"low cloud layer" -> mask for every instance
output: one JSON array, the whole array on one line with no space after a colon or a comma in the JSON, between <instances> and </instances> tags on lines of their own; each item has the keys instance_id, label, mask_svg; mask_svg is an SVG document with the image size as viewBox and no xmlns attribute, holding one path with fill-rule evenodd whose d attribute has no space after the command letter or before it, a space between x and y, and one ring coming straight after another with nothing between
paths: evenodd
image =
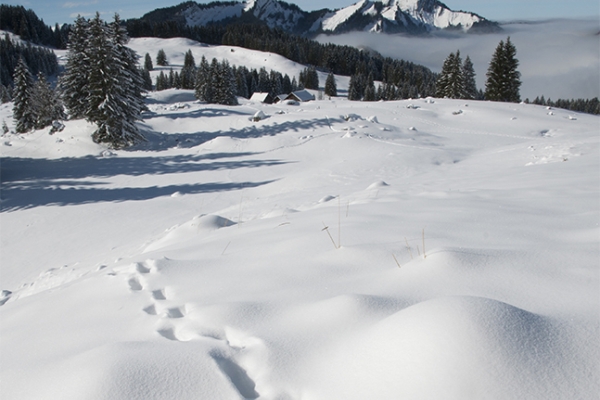
<instances>
[{"instance_id":1,"label":"low cloud layer","mask_svg":"<svg viewBox=\"0 0 600 400\"><path fill-rule=\"evenodd\" d=\"M488 64L499 41L509 36L517 48L517 57L520 62L519 70L522 74L521 98L533 98L543 95L547 98L585 98L600 97L600 27L597 20L551 20L534 22L511 22L503 25L504 32L498 34L476 35L450 34L440 34L434 37L409 37L401 35L387 35L383 41L381 35L366 33L356 33L334 36L319 36L318 41L340 44L369 47L386 56L403 59L427 66L434 71L439 72L443 62L450 52L460 51L463 58L469 55L475 66L478 87L484 88Z\"/></svg>"}]
</instances>

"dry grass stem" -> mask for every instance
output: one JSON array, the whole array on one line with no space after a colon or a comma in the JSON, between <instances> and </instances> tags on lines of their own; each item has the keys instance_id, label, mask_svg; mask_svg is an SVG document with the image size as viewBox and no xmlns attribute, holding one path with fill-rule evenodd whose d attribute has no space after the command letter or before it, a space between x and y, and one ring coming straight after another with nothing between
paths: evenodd
<instances>
[{"instance_id":1,"label":"dry grass stem","mask_svg":"<svg viewBox=\"0 0 600 400\"><path fill-rule=\"evenodd\" d=\"M322 231L326 231L332 242L335 248L338 249L338 247L335 242L330 232L329 231L329 227L327 226L323 223L324 227L322 230Z\"/></svg>"},{"instance_id":2,"label":"dry grass stem","mask_svg":"<svg viewBox=\"0 0 600 400\"><path fill-rule=\"evenodd\" d=\"M426 258L425 243L425 238L424 229L423 227L422 233L422 237L423 253L423 257Z\"/></svg>"},{"instance_id":3,"label":"dry grass stem","mask_svg":"<svg viewBox=\"0 0 600 400\"><path fill-rule=\"evenodd\" d=\"M410 254L411 260L413 259L413 256L411 248L406 237L405 236L406 247L408 250Z\"/></svg>"},{"instance_id":4,"label":"dry grass stem","mask_svg":"<svg viewBox=\"0 0 600 400\"><path fill-rule=\"evenodd\" d=\"M226 246L221 255L224 255L226 251L231 243L230 241Z\"/></svg>"}]
</instances>

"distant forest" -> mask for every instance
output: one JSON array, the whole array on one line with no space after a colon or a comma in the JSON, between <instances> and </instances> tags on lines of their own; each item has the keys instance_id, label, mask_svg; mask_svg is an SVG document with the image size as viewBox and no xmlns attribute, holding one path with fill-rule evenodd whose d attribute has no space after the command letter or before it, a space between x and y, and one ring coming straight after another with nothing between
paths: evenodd
<instances>
[{"instance_id":1,"label":"distant forest","mask_svg":"<svg viewBox=\"0 0 600 400\"><path fill-rule=\"evenodd\" d=\"M590 99L559 99L555 101L549 99L545 99L544 96L536 97L531 103L528 98L524 102L533 104L565 109L568 110L593 114L600 115L600 101L598 97Z\"/></svg>"},{"instance_id":2,"label":"distant forest","mask_svg":"<svg viewBox=\"0 0 600 400\"><path fill-rule=\"evenodd\" d=\"M410 62L384 57L376 52L362 51L354 47L320 43L312 40L287 33L279 29L273 29L263 25L247 25L243 24L226 26L214 25L202 27L189 27L183 23L173 21L163 22L151 22L136 19L127 21L127 28L131 37L158 37L162 38L183 37L209 44L237 46L255 50L276 53L301 64L310 65L324 72L331 72L335 74L349 76L355 75L366 80L370 73L373 79L389 85L395 85L400 93L399 98L435 96L435 83L437 75L426 67Z\"/></svg>"},{"instance_id":3,"label":"distant forest","mask_svg":"<svg viewBox=\"0 0 600 400\"><path fill-rule=\"evenodd\" d=\"M39 19L33 10L29 9L27 10L22 6L13 6L0 4L0 30L8 31L20 36L22 40L30 42L34 44L47 46L59 49L66 49L69 29L69 25L63 25L62 29L56 23L54 29L46 25L43 20Z\"/></svg>"}]
</instances>

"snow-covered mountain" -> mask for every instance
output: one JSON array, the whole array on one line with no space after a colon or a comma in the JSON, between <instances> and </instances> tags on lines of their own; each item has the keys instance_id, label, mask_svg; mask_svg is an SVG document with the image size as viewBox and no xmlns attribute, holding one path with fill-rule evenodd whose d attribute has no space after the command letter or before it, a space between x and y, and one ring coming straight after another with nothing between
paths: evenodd
<instances>
[{"instance_id":1,"label":"snow-covered mountain","mask_svg":"<svg viewBox=\"0 0 600 400\"><path fill-rule=\"evenodd\" d=\"M320 28L325 32L331 32L335 33L358 30L376 32L397 32L402 31L415 33L440 29L460 29L466 31L478 26L494 27L493 23L474 13L450 10L446 5L436 0L378 0L374 1L362 0L357 3L342 9L328 13L320 20Z\"/></svg>"},{"instance_id":2,"label":"snow-covered mountain","mask_svg":"<svg viewBox=\"0 0 600 400\"><path fill-rule=\"evenodd\" d=\"M240 2L214 2L207 4L198 4L194 2L187 2L175 7L156 10L144 16L141 20L154 21L176 20L189 26L204 26L214 24L241 23L261 23L273 28L279 28L291 33L310 35L322 33L338 33L354 31L424 33L439 29L459 29L465 31L499 30L498 25L474 13L450 10L446 5L436 0L362 0L345 8L334 10L325 9L312 12L303 11L298 6L277 0L248 0Z\"/></svg>"}]
</instances>

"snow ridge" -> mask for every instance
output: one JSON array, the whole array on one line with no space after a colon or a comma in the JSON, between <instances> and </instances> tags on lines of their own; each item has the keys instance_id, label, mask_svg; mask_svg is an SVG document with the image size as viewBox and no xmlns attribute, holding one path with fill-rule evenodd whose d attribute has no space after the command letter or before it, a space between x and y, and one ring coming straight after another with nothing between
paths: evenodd
<instances>
[{"instance_id":1,"label":"snow ridge","mask_svg":"<svg viewBox=\"0 0 600 400\"><path fill-rule=\"evenodd\" d=\"M362 21L366 18L372 20L362 27L351 26L352 30L362 30L380 32L387 30L422 30L429 31L435 29L460 28L467 32L475 24L485 20L474 13L451 10L444 4L436 0L384 0L374 1L362 0L350 6L328 14L323 17L320 28L324 31L333 32L344 30L344 25L351 24L351 18L358 18Z\"/></svg>"},{"instance_id":2,"label":"snow ridge","mask_svg":"<svg viewBox=\"0 0 600 400\"><path fill-rule=\"evenodd\" d=\"M270 27L297 33L316 33L320 32L337 33L352 31L423 33L438 29L458 28L468 32L476 23L488 23L497 28L495 24L473 13L460 11L453 11L437 0L361 0L347 7L332 11L325 9L318 12L309 13L297 7L278 0L249 0L242 2L215 2L204 6L193 3L180 14L189 26L202 26L230 19L243 18L265 23Z\"/></svg>"}]
</instances>

